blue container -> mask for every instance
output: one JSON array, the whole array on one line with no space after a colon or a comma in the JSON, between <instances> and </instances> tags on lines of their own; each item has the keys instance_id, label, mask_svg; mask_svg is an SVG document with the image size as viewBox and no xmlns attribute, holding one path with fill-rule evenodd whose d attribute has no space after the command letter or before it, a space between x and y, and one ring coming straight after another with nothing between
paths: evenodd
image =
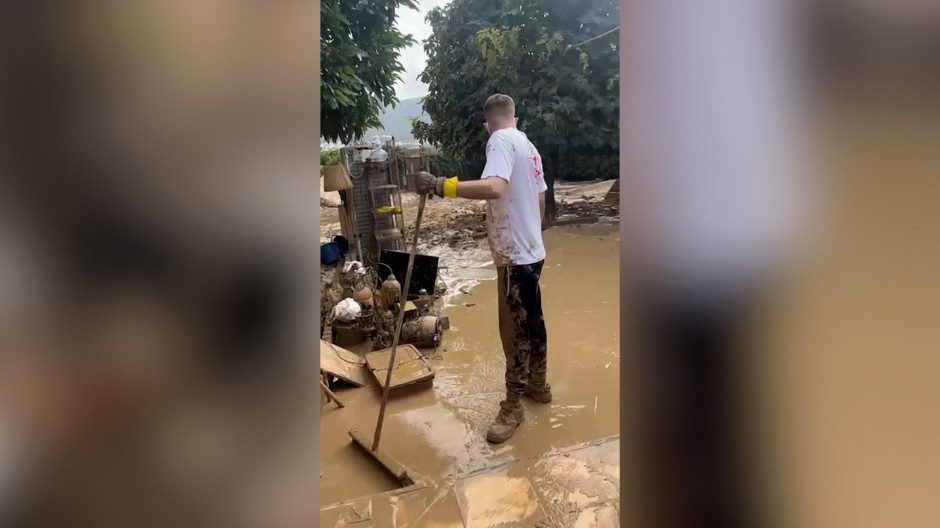
<instances>
[{"instance_id":1,"label":"blue container","mask_svg":"<svg viewBox=\"0 0 940 528\"><path fill-rule=\"evenodd\" d=\"M327 265L335 263L341 258L341 254L339 246L336 242L328 242L330 243L321 244L320 251L321 249L321 263Z\"/></svg>"},{"instance_id":2,"label":"blue container","mask_svg":"<svg viewBox=\"0 0 940 528\"><path fill-rule=\"evenodd\" d=\"M345 255L349 251L350 247L349 241L344 236L340 235L333 236L331 241L337 244L339 249L340 255Z\"/></svg>"}]
</instances>

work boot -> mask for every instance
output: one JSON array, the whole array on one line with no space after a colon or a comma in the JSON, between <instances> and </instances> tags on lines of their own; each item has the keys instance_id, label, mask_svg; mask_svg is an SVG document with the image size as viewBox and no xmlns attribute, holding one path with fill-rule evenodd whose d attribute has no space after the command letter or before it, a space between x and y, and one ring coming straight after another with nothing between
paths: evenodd
<instances>
[{"instance_id":1,"label":"work boot","mask_svg":"<svg viewBox=\"0 0 940 528\"><path fill-rule=\"evenodd\" d=\"M543 384L539 385L530 382L527 386L524 394L537 402L545 404L551 402L552 398L551 387L547 382Z\"/></svg>"},{"instance_id":2,"label":"work boot","mask_svg":"<svg viewBox=\"0 0 940 528\"><path fill-rule=\"evenodd\" d=\"M507 395L507 400L501 402L499 413L487 433L487 440L492 443L500 443L504 442L510 438L516 429L522 422L524 418L524 411L518 394L511 394Z\"/></svg>"}]
</instances>

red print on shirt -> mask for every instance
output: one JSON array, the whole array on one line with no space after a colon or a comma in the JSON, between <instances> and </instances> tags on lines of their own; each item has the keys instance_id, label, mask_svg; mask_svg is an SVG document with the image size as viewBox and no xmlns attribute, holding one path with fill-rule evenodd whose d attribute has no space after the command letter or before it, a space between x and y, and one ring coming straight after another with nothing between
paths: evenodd
<instances>
[{"instance_id":1,"label":"red print on shirt","mask_svg":"<svg viewBox=\"0 0 940 528\"><path fill-rule=\"evenodd\" d=\"M533 155L532 159L534 175L536 182L540 181L542 173L539 164L538 155Z\"/></svg>"}]
</instances>

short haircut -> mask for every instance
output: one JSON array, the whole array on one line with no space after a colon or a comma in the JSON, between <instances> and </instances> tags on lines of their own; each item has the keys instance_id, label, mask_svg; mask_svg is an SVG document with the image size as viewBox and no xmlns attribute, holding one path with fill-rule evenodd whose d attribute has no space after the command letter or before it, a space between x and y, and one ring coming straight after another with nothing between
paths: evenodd
<instances>
[{"instance_id":1,"label":"short haircut","mask_svg":"<svg viewBox=\"0 0 940 528\"><path fill-rule=\"evenodd\" d=\"M510 120L515 117L515 107L513 99L507 95L499 94L494 94L487 99L484 105L484 116L486 121L491 122L504 122Z\"/></svg>"}]
</instances>

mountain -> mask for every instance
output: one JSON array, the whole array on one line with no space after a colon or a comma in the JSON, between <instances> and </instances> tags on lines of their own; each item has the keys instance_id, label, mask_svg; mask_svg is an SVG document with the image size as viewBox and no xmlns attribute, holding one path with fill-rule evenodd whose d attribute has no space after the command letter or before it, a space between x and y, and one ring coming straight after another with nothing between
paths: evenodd
<instances>
[{"instance_id":1,"label":"mountain","mask_svg":"<svg viewBox=\"0 0 940 528\"><path fill-rule=\"evenodd\" d=\"M381 112L379 118L383 125L382 129L371 130L365 133L365 137L370 138L376 136L391 136L395 138L397 142L413 142L414 140L411 130L410 120L415 117L419 117L425 120L429 120L428 116L424 113L420 97L401 100L395 108L387 108Z\"/></svg>"}]
</instances>

